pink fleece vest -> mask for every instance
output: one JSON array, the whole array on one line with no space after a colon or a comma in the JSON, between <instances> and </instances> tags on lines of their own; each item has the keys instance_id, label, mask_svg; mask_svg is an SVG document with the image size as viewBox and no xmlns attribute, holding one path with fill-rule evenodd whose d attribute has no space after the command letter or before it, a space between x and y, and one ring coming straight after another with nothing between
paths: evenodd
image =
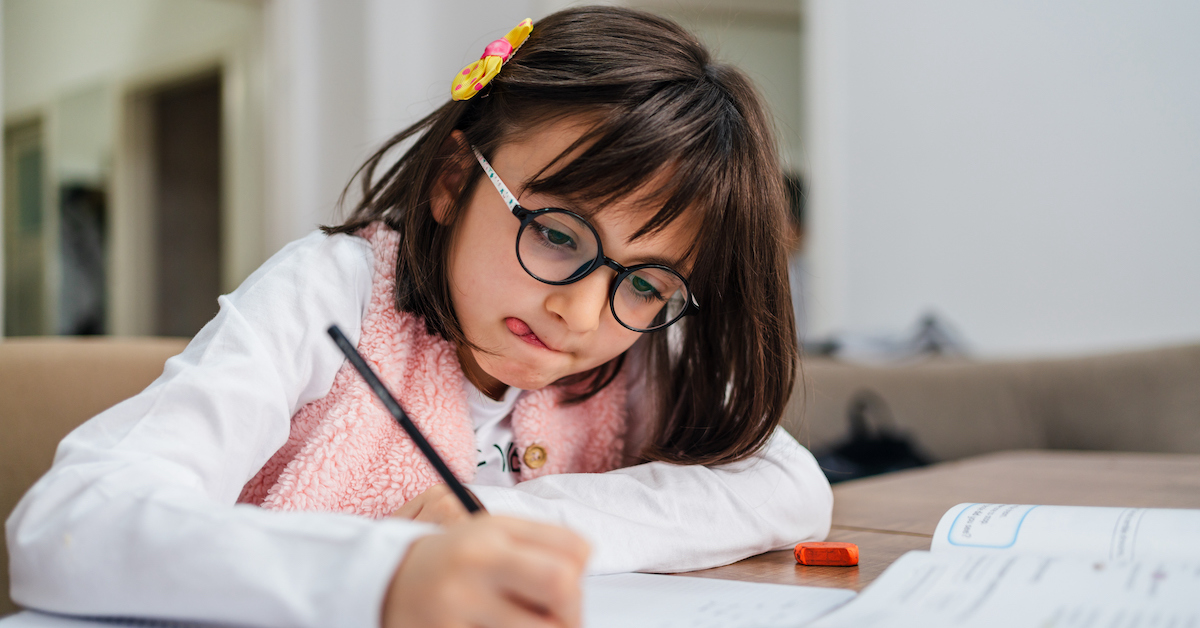
<instances>
[{"instance_id":1,"label":"pink fleece vest","mask_svg":"<svg viewBox=\"0 0 1200 628\"><path fill-rule=\"evenodd\" d=\"M238 501L281 510L308 510L353 513L377 518L388 516L406 502L441 480L428 462L349 364L342 364L327 395L304 406L293 417L288 441L245 486ZM475 478L477 455L474 434L455 347L442 338L427 333L422 319L394 308L395 263L400 235L378 222L359 233L371 243L375 260L371 296L357 347L458 478L469 483ZM512 423L517 457L533 464L521 464L521 481L549 474L609 471L620 464L626 421L626 382L623 374L601 392L581 404L566 405L559 403L565 391L556 385L525 393L513 408Z\"/></svg>"}]
</instances>

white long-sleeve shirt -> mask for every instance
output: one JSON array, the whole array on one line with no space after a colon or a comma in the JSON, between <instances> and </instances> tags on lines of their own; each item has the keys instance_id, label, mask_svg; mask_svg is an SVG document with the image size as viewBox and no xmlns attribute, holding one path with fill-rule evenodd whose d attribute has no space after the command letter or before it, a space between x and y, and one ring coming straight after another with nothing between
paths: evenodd
<instances>
[{"instance_id":1,"label":"white long-sleeve shirt","mask_svg":"<svg viewBox=\"0 0 1200 628\"><path fill-rule=\"evenodd\" d=\"M411 542L438 527L399 519L373 520L346 514L272 511L235 503L241 488L287 440L292 415L303 405L327 394L344 359L324 331L334 321L356 344L370 294L373 263L368 243L354 236L313 234L282 249L231 294L220 298L220 312L179 355L167 361L163 375L140 394L109 409L69 434L58 447L53 467L21 500L6 525L14 601L30 608L63 613L174 618L244 625L378 627L385 589ZM471 486L489 511L560 524L581 533L594 547L589 572L683 571L723 564L799 541L824 538L830 523L832 492L811 455L780 429L760 453L742 462L714 467L646 463L602 474L559 474L509 486Z\"/></svg>"}]
</instances>

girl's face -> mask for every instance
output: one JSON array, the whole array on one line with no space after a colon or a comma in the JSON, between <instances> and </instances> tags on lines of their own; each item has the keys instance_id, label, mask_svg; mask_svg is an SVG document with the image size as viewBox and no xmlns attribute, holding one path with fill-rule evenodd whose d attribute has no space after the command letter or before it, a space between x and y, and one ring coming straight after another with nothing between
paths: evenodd
<instances>
[{"instance_id":1,"label":"girl's face","mask_svg":"<svg viewBox=\"0 0 1200 628\"><path fill-rule=\"evenodd\" d=\"M539 389L562 378L598 367L627 350L641 335L624 327L613 318L608 301L614 270L601 267L576 283L556 286L540 282L523 270L514 251L520 224L490 182L481 179L456 222L450 252L449 269L452 303L466 337L485 351L461 348L458 355L465 373L483 392L498 398L510 386L522 389ZM525 183L580 136L585 127L568 120L545 125L500 148L490 163L524 208L535 210L547 207L566 208L586 215L599 234L604 253L625 266L663 258L686 275L681 261L694 235L684 219L673 222L668 228L630 242L630 238L657 209L644 198L651 189L640 190L605 208L572 206L566 199L525 192ZM434 211L439 220L450 203L451 191L439 184L434 191ZM472 156L466 163L479 167Z\"/></svg>"}]
</instances>

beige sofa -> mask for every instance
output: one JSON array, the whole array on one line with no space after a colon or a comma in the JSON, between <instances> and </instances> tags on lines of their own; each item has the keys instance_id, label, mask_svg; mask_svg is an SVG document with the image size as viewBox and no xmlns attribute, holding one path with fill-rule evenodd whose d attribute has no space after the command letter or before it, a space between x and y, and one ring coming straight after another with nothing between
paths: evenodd
<instances>
[{"instance_id":1,"label":"beige sofa","mask_svg":"<svg viewBox=\"0 0 1200 628\"><path fill-rule=\"evenodd\" d=\"M784 420L787 428L814 451L824 450L848 436L847 412L851 399L860 391L872 391L884 400L898 430L907 434L929 456L940 462L998 450L1035 448L1200 453L1200 344L1069 359L991 362L933 359L901 366L873 367L851 365L816 358L804 361L804 387L795 393Z\"/></svg>"},{"instance_id":2,"label":"beige sofa","mask_svg":"<svg viewBox=\"0 0 1200 628\"><path fill-rule=\"evenodd\" d=\"M138 392L160 375L167 358L180 352L187 340L175 339L56 339L5 339L0 342L0 435L0 518L6 520L22 494L50 467L57 444L68 432L88 418ZM8 559L6 543L0 543L0 558L4 561L0 575L0 615L17 610L8 597Z\"/></svg>"},{"instance_id":3,"label":"beige sofa","mask_svg":"<svg viewBox=\"0 0 1200 628\"><path fill-rule=\"evenodd\" d=\"M1024 448L1092 449L1200 453L1200 344L1078 359L1000 362L933 360L893 367L863 367L814 358L804 361L805 377L785 416L786 428L817 452L843 439L847 431L846 409L854 396L865 389L877 394L889 408L896 429L907 434L934 460L949 460L997 450ZM19 498L50 465L57 442L79 423L145 387L160 374L166 358L183 350L184 339L11 339L0 342L0 516L6 519ZM8 598L7 568L0 572L0 615L15 609Z\"/></svg>"}]
</instances>

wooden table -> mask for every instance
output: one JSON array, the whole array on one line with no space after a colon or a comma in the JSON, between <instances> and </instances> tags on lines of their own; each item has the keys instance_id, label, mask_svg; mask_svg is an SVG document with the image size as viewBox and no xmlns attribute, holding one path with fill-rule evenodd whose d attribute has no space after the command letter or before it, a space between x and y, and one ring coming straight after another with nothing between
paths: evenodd
<instances>
[{"instance_id":1,"label":"wooden table","mask_svg":"<svg viewBox=\"0 0 1200 628\"><path fill-rule=\"evenodd\" d=\"M909 550L928 550L938 520L950 507L963 502L1145 507L1200 508L1200 455L1032 450L1004 452L834 485L833 525L828 540L857 543L860 549L860 565L848 568L799 566L789 551L768 552L730 565L686 574L692 576L801 585L863 589L901 555Z\"/></svg>"}]
</instances>

